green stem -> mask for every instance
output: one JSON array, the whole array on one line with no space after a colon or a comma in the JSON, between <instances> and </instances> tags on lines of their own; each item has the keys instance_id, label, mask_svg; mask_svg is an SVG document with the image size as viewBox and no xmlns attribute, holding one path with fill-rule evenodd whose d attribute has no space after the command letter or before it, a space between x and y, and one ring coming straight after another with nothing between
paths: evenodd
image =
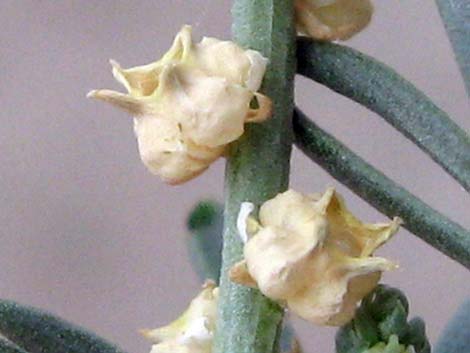
<instances>
[{"instance_id":1,"label":"green stem","mask_svg":"<svg viewBox=\"0 0 470 353\"><path fill-rule=\"evenodd\" d=\"M470 232L461 227L430 207L370 165L330 135L324 131L307 118L302 112L296 110L294 121L295 144L308 156L333 176L370 204L391 218L395 216L401 217L404 222L404 227L437 249L470 269Z\"/></svg>"},{"instance_id":2,"label":"green stem","mask_svg":"<svg viewBox=\"0 0 470 353\"><path fill-rule=\"evenodd\" d=\"M436 0L440 14L445 26L449 38L453 48L455 56L460 68L468 94L470 95L470 2L467 0Z\"/></svg>"},{"instance_id":3,"label":"green stem","mask_svg":"<svg viewBox=\"0 0 470 353\"><path fill-rule=\"evenodd\" d=\"M274 114L270 120L262 124L248 126L242 138L231 146L230 152L227 160L225 186L226 190L223 259L220 283L219 311L214 346L214 353L274 353L284 311L275 303L266 298L258 291L234 284L228 279L227 272L233 264L241 259L243 246L239 238L236 226L236 220L241 202L249 201L259 205L288 187L289 167L292 139L291 121L293 108L293 81L295 73L295 36L293 14L293 1L281 0L236 0L232 11L234 19L233 30L235 40L244 47L257 50L270 60L261 91L272 99L274 104Z\"/></svg>"},{"instance_id":4,"label":"green stem","mask_svg":"<svg viewBox=\"0 0 470 353\"><path fill-rule=\"evenodd\" d=\"M351 48L330 43L319 43L302 37L298 42L298 72L363 105L380 115L388 122L416 144L457 180L466 190L470 192L470 137L465 131L461 129L440 109L415 87L390 68L383 64Z\"/></svg>"}]
</instances>

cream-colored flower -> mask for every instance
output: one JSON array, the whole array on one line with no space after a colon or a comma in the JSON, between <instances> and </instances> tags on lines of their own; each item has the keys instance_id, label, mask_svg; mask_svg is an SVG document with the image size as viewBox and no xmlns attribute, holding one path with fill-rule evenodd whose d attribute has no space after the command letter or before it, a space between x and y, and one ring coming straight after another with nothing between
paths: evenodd
<instances>
[{"instance_id":1,"label":"cream-colored flower","mask_svg":"<svg viewBox=\"0 0 470 353\"><path fill-rule=\"evenodd\" d=\"M252 50L244 50L232 42L219 40L214 38L205 38L199 43L192 43L190 26L184 26L176 37L170 50L158 61L129 69L122 69L117 62L111 61L114 77L127 89L128 94L107 90L97 90L89 92L89 97L101 99L129 112L134 118L134 130L137 137L141 159L151 172L157 175L170 184L182 183L200 174L215 160L223 154L226 145L238 139L244 133L244 124L248 122L259 122L269 118L271 111L271 101L265 96L257 92L261 84L266 67L267 61L260 53ZM257 100L258 108L253 109L249 106L253 99Z\"/></svg>"},{"instance_id":2,"label":"cream-colored flower","mask_svg":"<svg viewBox=\"0 0 470 353\"><path fill-rule=\"evenodd\" d=\"M262 205L259 212L259 224L254 228L252 219L248 220L251 224L247 229L251 236L244 246L244 260L235 265L230 272L231 279L237 283L259 288L263 294L286 305L291 310L301 317L314 323L339 326L352 319L358 302L376 286L383 271L395 268L394 264L385 259L372 256L373 251L385 242L398 228L400 221L397 217L389 224L363 224L348 211L339 195L331 187L322 196L314 195L307 196L291 190L280 194Z\"/></svg>"},{"instance_id":3,"label":"cream-colored flower","mask_svg":"<svg viewBox=\"0 0 470 353\"><path fill-rule=\"evenodd\" d=\"M373 6L370 0L295 0L296 18L296 23L298 31L316 39L329 41L336 40L347 40L367 26L371 19L373 11Z\"/></svg>"},{"instance_id":4,"label":"cream-colored flower","mask_svg":"<svg viewBox=\"0 0 470 353\"><path fill-rule=\"evenodd\" d=\"M218 289L213 282L208 281L204 285L202 292L196 298L192 300L188 308L182 316L167 326L151 330L142 330L143 335L155 343L152 347L151 353L211 353L213 336L215 328L215 323L217 311Z\"/></svg>"}]
</instances>

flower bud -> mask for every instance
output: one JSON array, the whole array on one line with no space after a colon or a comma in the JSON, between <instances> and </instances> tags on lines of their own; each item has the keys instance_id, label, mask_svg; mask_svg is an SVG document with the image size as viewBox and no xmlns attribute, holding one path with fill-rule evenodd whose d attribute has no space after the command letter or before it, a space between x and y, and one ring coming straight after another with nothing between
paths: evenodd
<instances>
[{"instance_id":1,"label":"flower bud","mask_svg":"<svg viewBox=\"0 0 470 353\"><path fill-rule=\"evenodd\" d=\"M151 172L157 175L170 184L182 183L202 173L215 160L223 154L226 145L238 139L244 133L244 124L248 122L261 122L271 115L271 100L258 92L266 68L267 60L259 53L252 50L244 50L232 42L219 40L214 38L205 38L199 43L193 44L191 37L191 28L185 25L176 37L170 49L159 61L125 70L116 61L111 61L114 77L127 89L128 94L105 90L91 91L88 96L108 102L130 113L134 118L134 130L137 137L140 155L143 162ZM259 107L255 109L250 108L250 103L256 99Z\"/></svg>"},{"instance_id":2,"label":"flower bud","mask_svg":"<svg viewBox=\"0 0 470 353\"><path fill-rule=\"evenodd\" d=\"M264 203L260 208L258 227L249 227L255 230L244 246L244 260L235 265L230 272L231 279L237 283L259 288L261 292L272 299L276 300L306 320L319 324L340 326L352 319L358 302L376 286L383 271L395 268L394 264L385 259L372 256L373 251L395 233L400 222L398 218L387 224L364 224L354 217L346 208L340 196L331 187L321 196L312 195L308 196L289 190Z\"/></svg>"},{"instance_id":3,"label":"flower bud","mask_svg":"<svg viewBox=\"0 0 470 353\"><path fill-rule=\"evenodd\" d=\"M372 3L368 0L295 0L296 16L296 22L298 31L307 35L315 39L328 41L339 40L347 40L367 26L371 19L373 11Z\"/></svg>"},{"instance_id":4,"label":"flower bud","mask_svg":"<svg viewBox=\"0 0 470 353\"><path fill-rule=\"evenodd\" d=\"M155 343L152 347L151 353L210 353L212 345L213 336L215 329L215 323L217 311L218 289L213 282L208 281L204 285L202 292L196 298L192 300L188 308L182 316L167 326L151 330L142 330L143 335Z\"/></svg>"}]
</instances>

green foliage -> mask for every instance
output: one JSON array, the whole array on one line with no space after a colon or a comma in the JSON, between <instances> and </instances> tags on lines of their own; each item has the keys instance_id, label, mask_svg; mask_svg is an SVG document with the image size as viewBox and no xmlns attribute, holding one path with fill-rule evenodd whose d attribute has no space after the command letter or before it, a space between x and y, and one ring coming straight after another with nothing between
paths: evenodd
<instances>
[{"instance_id":1,"label":"green foliage","mask_svg":"<svg viewBox=\"0 0 470 353\"><path fill-rule=\"evenodd\" d=\"M30 307L21 305L9 300L0 300L0 335L4 336L8 341L1 341L0 348L0 352L17 353L24 353L24 351L31 353L125 353L121 349L90 332L65 321L57 317L37 309Z\"/></svg>"},{"instance_id":2,"label":"green foliage","mask_svg":"<svg viewBox=\"0 0 470 353\"><path fill-rule=\"evenodd\" d=\"M295 144L309 157L333 176L374 207L391 218L397 215L404 220L404 227L437 249L470 269L470 232L466 230L429 206L393 181L365 161L332 136L323 130L305 116L298 108L294 117Z\"/></svg>"},{"instance_id":3,"label":"green foliage","mask_svg":"<svg viewBox=\"0 0 470 353\"><path fill-rule=\"evenodd\" d=\"M430 156L461 184L466 190L470 192L470 136L450 119L448 115L433 103L427 96L389 67L368 56L348 47L331 43L321 43L302 37L298 42L298 72L353 100L375 112L403 134Z\"/></svg>"},{"instance_id":4,"label":"green foliage","mask_svg":"<svg viewBox=\"0 0 470 353\"><path fill-rule=\"evenodd\" d=\"M470 95L470 3L466 0L436 0L440 14L445 26L446 30L454 51L454 53L460 68L468 94Z\"/></svg>"},{"instance_id":5,"label":"green foliage","mask_svg":"<svg viewBox=\"0 0 470 353\"><path fill-rule=\"evenodd\" d=\"M470 353L470 299L467 299L458 309L454 316L443 331L435 347L434 353Z\"/></svg>"},{"instance_id":6,"label":"green foliage","mask_svg":"<svg viewBox=\"0 0 470 353\"><path fill-rule=\"evenodd\" d=\"M9 341L5 339L0 337L0 353L28 353L16 345Z\"/></svg>"},{"instance_id":7,"label":"green foliage","mask_svg":"<svg viewBox=\"0 0 470 353\"><path fill-rule=\"evenodd\" d=\"M412 346L416 353L430 353L430 346L426 336L424 322L419 318L415 318L407 322L408 310L408 303L406 298L402 292L397 289L383 285L379 285L374 291L364 298L356 313L355 318L349 323L339 329L336 338L336 347L337 353L379 353L406 352L407 347Z\"/></svg>"},{"instance_id":8,"label":"green foliage","mask_svg":"<svg viewBox=\"0 0 470 353\"><path fill-rule=\"evenodd\" d=\"M187 242L191 261L196 272L202 280L211 279L218 283L220 274L222 249L223 215L223 206L217 202L208 200L199 202L190 213L187 223L187 228L191 232Z\"/></svg>"}]
</instances>

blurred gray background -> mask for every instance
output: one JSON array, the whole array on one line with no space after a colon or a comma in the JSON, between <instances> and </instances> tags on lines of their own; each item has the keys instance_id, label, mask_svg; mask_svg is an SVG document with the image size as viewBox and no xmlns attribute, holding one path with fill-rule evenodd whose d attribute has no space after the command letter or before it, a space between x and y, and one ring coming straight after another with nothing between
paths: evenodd
<instances>
[{"instance_id":1,"label":"blurred gray background","mask_svg":"<svg viewBox=\"0 0 470 353\"><path fill-rule=\"evenodd\" d=\"M185 219L189 209L201 198L223 199L223 161L216 162L202 177L178 187L167 186L147 172L139 160L130 117L102 103L85 99L86 92L93 88L121 88L112 78L108 58L115 58L125 67L151 62L165 52L182 23L193 24L196 37L204 35L230 38L230 1L90 1L2 0L0 6L0 166L0 243L0 296L44 308L95 331L131 352L148 352L151 346L136 333L139 328L161 326L175 318L197 292L200 284L189 264L185 246ZM374 114L318 85L299 78L297 82L297 103L316 121L366 159L430 204L464 226L470 227L470 197L462 188L413 145ZM463 128L470 129L468 100L444 30L433 1L410 0L406 1L376 1L376 13L368 29L348 43L390 65L424 91ZM384 275L384 282L401 287L409 296L412 314L425 317L430 338L434 341L448 319L461 301L470 294L470 275L465 269L434 250L403 229L378 253L400 262L400 270ZM332 184L341 190L354 213L369 221L385 221L384 217L339 184L295 150L292 161L292 187L303 192L319 192ZM334 328L322 328L294 320L306 352L333 352Z\"/></svg>"}]
</instances>

